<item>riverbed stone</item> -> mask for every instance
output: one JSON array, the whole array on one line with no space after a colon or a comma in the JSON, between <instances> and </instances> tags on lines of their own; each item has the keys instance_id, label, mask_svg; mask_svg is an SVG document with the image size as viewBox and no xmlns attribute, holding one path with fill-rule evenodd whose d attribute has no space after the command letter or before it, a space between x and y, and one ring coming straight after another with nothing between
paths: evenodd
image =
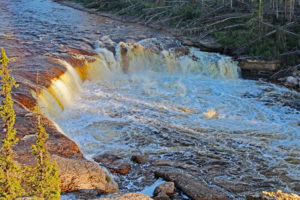
<instances>
[{"instance_id":1,"label":"riverbed stone","mask_svg":"<svg viewBox=\"0 0 300 200\"><path fill-rule=\"evenodd\" d=\"M108 178L109 175L104 172L95 162L77 159L64 158L53 154L52 159L55 160L59 167L60 176L63 181L61 188L63 192L71 191L84 190L88 190L92 188L100 193L98 194L105 193L118 192L117 188L117 184L112 178Z\"/></svg>"},{"instance_id":2,"label":"riverbed stone","mask_svg":"<svg viewBox=\"0 0 300 200\"><path fill-rule=\"evenodd\" d=\"M256 192L252 194L248 195L247 194L246 200L300 200L300 196L296 194L290 193L292 194L286 193L282 192L284 191L279 190L275 192L269 192L265 191L261 192Z\"/></svg>"},{"instance_id":3,"label":"riverbed stone","mask_svg":"<svg viewBox=\"0 0 300 200\"><path fill-rule=\"evenodd\" d=\"M165 182L159 185L159 186L155 188L154 193L155 196L158 196L158 194L163 193L168 194L166 195L170 195L173 194L175 189L175 185L174 182Z\"/></svg>"},{"instance_id":4,"label":"riverbed stone","mask_svg":"<svg viewBox=\"0 0 300 200\"><path fill-rule=\"evenodd\" d=\"M166 193L162 192L158 193L157 194L154 198L154 200L171 200L171 199Z\"/></svg>"},{"instance_id":5,"label":"riverbed stone","mask_svg":"<svg viewBox=\"0 0 300 200\"><path fill-rule=\"evenodd\" d=\"M131 157L131 161L135 162L139 164L143 164L148 162L149 160L149 158L147 156L143 155L134 155Z\"/></svg>"},{"instance_id":6,"label":"riverbed stone","mask_svg":"<svg viewBox=\"0 0 300 200\"><path fill-rule=\"evenodd\" d=\"M293 86L297 86L298 85L298 81L297 78L293 77L294 76L290 76L286 78L286 81L288 85Z\"/></svg>"},{"instance_id":7,"label":"riverbed stone","mask_svg":"<svg viewBox=\"0 0 300 200\"><path fill-rule=\"evenodd\" d=\"M114 196L115 197L101 198L98 200L151 200L153 199L148 196L144 194L138 193L126 193L126 194Z\"/></svg>"},{"instance_id":8,"label":"riverbed stone","mask_svg":"<svg viewBox=\"0 0 300 200\"><path fill-rule=\"evenodd\" d=\"M104 154L100 154L94 157L93 159L97 162L98 162L103 166L109 169L110 172L119 174L124 175L130 172L131 167L129 163L123 161L121 157L111 154L106 153Z\"/></svg>"},{"instance_id":9,"label":"riverbed stone","mask_svg":"<svg viewBox=\"0 0 300 200\"><path fill-rule=\"evenodd\" d=\"M217 188L209 185L203 180L197 180L192 177L182 173L181 172L176 170L161 169L156 171L155 170L155 175L164 179L168 181L171 181L175 183L175 186L189 197L194 200L200 200L204 199L209 200L223 200L228 199L227 195L223 192Z\"/></svg>"}]
</instances>

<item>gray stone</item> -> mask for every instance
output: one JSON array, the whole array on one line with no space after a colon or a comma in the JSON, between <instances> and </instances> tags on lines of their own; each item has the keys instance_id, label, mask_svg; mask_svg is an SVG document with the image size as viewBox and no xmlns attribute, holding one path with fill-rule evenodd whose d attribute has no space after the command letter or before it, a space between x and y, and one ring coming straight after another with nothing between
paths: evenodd
<instances>
[{"instance_id":1,"label":"gray stone","mask_svg":"<svg viewBox=\"0 0 300 200\"><path fill-rule=\"evenodd\" d=\"M222 191L215 187L209 185L203 180L197 180L189 176L178 171L172 170L159 170L155 172L155 176L165 179L165 180L174 182L176 187L186 194L189 197L194 200L203 200L201 199L210 200L223 200L228 199L227 195Z\"/></svg>"},{"instance_id":2,"label":"gray stone","mask_svg":"<svg viewBox=\"0 0 300 200\"><path fill-rule=\"evenodd\" d=\"M154 197L154 200L171 200L169 196L166 194L162 192L161 192L157 194L158 195Z\"/></svg>"},{"instance_id":3,"label":"gray stone","mask_svg":"<svg viewBox=\"0 0 300 200\"><path fill-rule=\"evenodd\" d=\"M139 164L143 164L148 162L149 160L149 158L147 156L143 155L134 155L131 157L131 161L135 162Z\"/></svg>"},{"instance_id":4,"label":"gray stone","mask_svg":"<svg viewBox=\"0 0 300 200\"><path fill-rule=\"evenodd\" d=\"M154 193L155 196L158 196L159 193L164 193L168 195L173 194L175 189L175 185L174 182L166 182L159 185L159 186L155 188Z\"/></svg>"},{"instance_id":5,"label":"gray stone","mask_svg":"<svg viewBox=\"0 0 300 200\"><path fill-rule=\"evenodd\" d=\"M298 81L297 78L293 77L294 76L290 76L286 78L286 81L289 85L294 86L298 85Z\"/></svg>"}]
</instances>

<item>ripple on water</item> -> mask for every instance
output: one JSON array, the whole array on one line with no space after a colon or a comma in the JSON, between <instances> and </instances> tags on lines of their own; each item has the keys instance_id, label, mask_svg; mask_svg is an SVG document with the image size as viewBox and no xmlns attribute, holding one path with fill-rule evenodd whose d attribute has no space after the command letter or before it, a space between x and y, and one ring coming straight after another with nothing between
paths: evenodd
<instances>
[{"instance_id":1,"label":"ripple on water","mask_svg":"<svg viewBox=\"0 0 300 200\"><path fill-rule=\"evenodd\" d=\"M74 104L55 120L66 133L70 137L78 143L82 151L90 157L99 152L109 152L128 157L134 153L146 153L152 155L158 155L165 158L185 162L192 160L194 165L201 167L209 167L204 172L206 179L217 185L225 188L233 193L242 195L250 191L272 189L284 189L289 192L299 192L300 172L300 156L299 125L300 113L292 107L286 106L282 102L291 100L284 97L288 94L297 95L293 92L267 83L261 83L245 80L234 80L212 79L198 75L170 75L152 72L147 74L118 75L109 80L83 83L83 92L77 98ZM212 112L212 117L206 117L208 112Z\"/></svg>"}]
</instances>

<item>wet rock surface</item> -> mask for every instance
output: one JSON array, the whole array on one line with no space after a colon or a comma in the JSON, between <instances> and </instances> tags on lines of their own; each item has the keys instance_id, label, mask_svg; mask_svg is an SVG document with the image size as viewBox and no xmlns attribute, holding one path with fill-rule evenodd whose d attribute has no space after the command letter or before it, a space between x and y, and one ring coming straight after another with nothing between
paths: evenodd
<instances>
[{"instance_id":1,"label":"wet rock surface","mask_svg":"<svg viewBox=\"0 0 300 200\"><path fill-rule=\"evenodd\" d=\"M163 183L162 183L158 186L155 188L153 195L154 195L154 199L157 200L168 200L172 199L167 195L172 195L174 194L175 186L174 182L165 182Z\"/></svg>"},{"instance_id":2,"label":"wet rock surface","mask_svg":"<svg viewBox=\"0 0 300 200\"><path fill-rule=\"evenodd\" d=\"M166 194L162 192L158 193L155 195L154 200L171 200L171 198Z\"/></svg>"},{"instance_id":3,"label":"wet rock surface","mask_svg":"<svg viewBox=\"0 0 300 200\"><path fill-rule=\"evenodd\" d=\"M166 182L159 185L159 186L155 188L154 193L155 196L160 196L157 194L161 193L164 193L168 195L169 195L173 194L175 189L175 185L174 182Z\"/></svg>"},{"instance_id":4,"label":"wet rock surface","mask_svg":"<svg viewBox=\"0 0 300 200\"><path fill-rule=\"evenodd\" d=\"M142 39L165 35L143 27L113 21L107 18L103 18L54 4L47 0L42 1L47 10L36 7L41 1L30 1L20 0L16 6L13 1L1 1L0 15L0 28L5 27L5 33L0 35L0 42L6 48L11 59L12 72L21 86L13 93L16 105L18 135L20 142L15 148L19 160L22 164L29 165L34 164L30 152L30 147L34 142L36 115L27 110L34 110L36 102L31 92L35 87L42 89L49 86L52 80L63 74L66 68L52 59L61 58L80 69L84 67L87 61L93 61L93 49L95 41L100 39L108 48L112 48L108 40L103 40L103 35L108 35L114 41L128 41L133 43ZM286 188L288 183L291 189L300 193L299 180L280 167L276 161L276 165L268 165L261 155L265 153L266 149L263 145L248 143L240 139L234 139L222 136L227 134L221 131L215 134L212 130L191 129L186 132L178 128L156 127L156 130L137 130L146 133L142 136L136 136L133 144L142 149L155 140L151 138L159 138L158 144L166 148L159 154L148 155L151 159L143 157L133 159L136 163L131 163L131 170L124 176L116 175L116 179L120 185L121 191L138 191L154 183L157 178L153 175L156 171L166 178L171 177L179 186L170 199L183 199L182 191L195 198L203 194L193 187L187 188L189 177L200 178L194 182L205 190L211 187L222 188L233 198L242 198L250 192L259 191L263 188L269 191L273 188ZM83 157L77 145L58 130L54 123L44 118L45 127L50 135L47 146L53 158L60 162L60 167L63 172L63 191L81 190L89 194L97 195L104 192L117 191L116 185L109 181L104 171ZM281 151L289 163L296 165L299 161L297 157L282 147ZM58 11L59 15L56 19L45 17L50 10ZM42 78L37 87L35 83L37 70ZM236 131L229 132L239 138L246 133ZM204 132L212 135L213 138L201 138ZM184 147L184 150L176 151L176 145ZM275 100L280 102L283 97L273 96ZM288 92L285 97L297 99L297 95L290 97ZM178 51L178 55L185 54L186 50ZM271 91L267 91L268 97L273 95ZM275 103L266 98L266 103ZM278 134L274 133L273 137L282 137ZM263 137L258 133L254 133L259 137ZM261 140L268 140L267 136ZM111 168L118 164L113 163ZM71 20L66 23L66 18ZM91 171L94 176L89 176ZM81 79L87 79L84 75ZM30 32L26 26L30 27ZM169 154L168 150L173 150ZM220 194L224 194L221 189Z\"/></svg>"},{"instance_id":5,"label":"wet rock surface","mask_svg":"<svg viewBox=\"0 0 300 200\"><path fill-rule=\"evenodd\" d=\"M175 183L176 187L182 191L193 200L208 199L214 200L220 199L218 200L228 199L224 193L218 189L214 187L209 186L206 182L199 177L197 178L201 180L197 180L192 177L182 173L182 172L170 170L157 170L159 171L155 171L155 175L164 179L168 181L172 181Z\"/></svg>"},{"instance_id":6,"label":"wet rock surface","mask_svg":"<svg viewBox=\"0 0 300 200\"><path fill-rule=\"evenodd\" d=\"M100 198L100 200L151 200L153 199L148 196L144 194L136 193L127 193L127 194L115 196L113 197L104 198Z\"/></svg>"},{"instance_id":7,"label":"wet rock surface","mask_svg":"<svg viewBox=\"0 0 300 200\"><path fill-rule=\"evenodd\" d=\"M128 174L131 168L131 167L129 163L123 161L122 158L115 155L109 154L102 154L95 156L93 159L100 164L100 165L105 167L108 168L111 173L115 173L123 175Z\"/></svg>"},{"instance_id":8,"label":"wet rock surface","mask_svg":"<svg viewBox=\"0 0 300 200\"><path fill-rule=\"evenodd\" d=\"M146 156L141 155L137 156L135 155L130 159L134 158L133 160L136 162L136 158L147 158L147 162L142 162L141 164L135 163L132 163L132 167L131 171L128 175L124 176L118 176L116 179L120 187L121 191L127 191L133 188L140 188L139 190L151 185L160 177L167 181L172 181L163 183L157 187L152 194L154 199L171 199L176 200L189 198L192 199L228 199L227 193L221 190L217 185L212 185L208 184L201 178L203 175L202 170L208 169L210 168L200 168L190 164L186 164L182 162L178 161L174 161L161 159L150 158ZM215 161L216 166L218 162ZM126 188L129 186L130 184L130 188ZM183 194L186 195L184 198ZM223 162L219 162L221 164Z\"/></svg>"},{"instance_id":9,"label":"wet rock surface","mask_svg":"<svg viewBox=\"0 0 300 200\"><path fill-rule=\"evenodd\" d=\"M148 162L149 160L148 156L142 155L134 155L131 157L131 161L132 161L139 164L143 164Z\"/></svg>"}]
</instances>

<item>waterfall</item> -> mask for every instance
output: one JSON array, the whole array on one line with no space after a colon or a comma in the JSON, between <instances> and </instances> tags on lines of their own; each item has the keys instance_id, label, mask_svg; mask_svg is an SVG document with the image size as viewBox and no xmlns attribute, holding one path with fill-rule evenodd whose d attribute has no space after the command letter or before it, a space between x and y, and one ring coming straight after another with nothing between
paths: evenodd
<instances>
[{"instance_id":1,"label":"waterfall","mask_svg":"<svg viewBox=\"0 0 300 200\"><path fill-rule=\"evenodd\" d=\"M38 96L39 105L43 113L48 116L55 116L72 104L72 99L74 95L80 91L82 82L86 80L101 80L109 78L119 73L146 73L150 71L172 74L197 74L214 78L223 78L236 79L239 75L239 69L236 62L229 57L214 53L203 52L195 48L184 47L177 41L169 39L171 38L161 39L151 38L135 43L127 43L121 42L115 46L115 54L107 48L104 42L98 41L95 50L95 54L92 58L81 55L74 56L74 59L83 60L84 64L79 66L61 59L55 59L57 63L62 64L65 68L65 73L58 77L52 80L50 87L42 89ZM109 45L116 44L110 41Z\"/></svg>"}]
</instances>

